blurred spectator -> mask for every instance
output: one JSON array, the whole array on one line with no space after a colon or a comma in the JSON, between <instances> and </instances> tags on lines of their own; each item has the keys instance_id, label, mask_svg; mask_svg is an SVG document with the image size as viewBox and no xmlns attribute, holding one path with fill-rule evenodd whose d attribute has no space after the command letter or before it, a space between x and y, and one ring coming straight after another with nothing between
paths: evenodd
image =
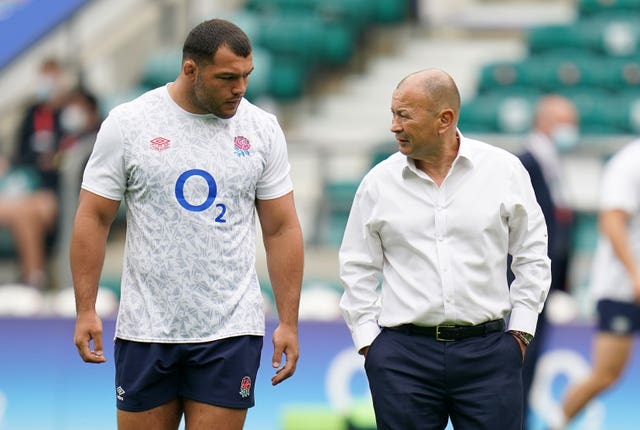
<instances>
[{"instance_id":1,"label":"blurred spectator","mask_svg":"<svg viewBox=\"0 0 640 430\"><path fill-rule=\"evenodd\" d=\"M591 293L597 301L598 325L592 348L592 369L585 379L569 389L562 406L563 416L557 417L557 422L551 423L551 429L556 430L564 429L567 423L579 413L589 401L616 383L623 373L633 350L634 335L640 331L640 209L640 140L636 140L618 152L608 163L604 169L600 194L600 235L594 259L591 280Z\"/></svg>"},{"instance_id":2,"label":"blurred spectator","mask_svg":"<svg viewBox=\"0 0 640 430\"><path fill-rule=\"evenodd\" d=\"M550 293L566 290L568 267L570 256L570 237L573 214L568 201L566 183L563 179L559 155L574 148L579 143L578 122L578 115L575 107L571 101L563 96L550 94L542 97L537 104L532 131L524 142L524 151L518 156L529 173L536 197L544 215L548 231L548 254L551 260L552 278ZM545 340L548 322L544 308L537 325L536 336L528 347L523 367L523 384L525 400L527 400L542 345ZM527 421L525 417L525 427L527 427Z\"/></svg>"},{"instance_id":3,"label":"blurred spectator","mask_svg":"<svg viewBox=\"0 0 640 430\"><path fill-rule=\"evenodd\" d=\"M67 287L72 285L69 256L69 245L74 216L77 205L83 171L91 152L102 120L98 100L95 95L83 87L80 87L71 92L60 113L60 123L63 132L59 146L61 155L60 167L61 181L59 201L61 202L59 228L59 256L57 278L61 287Z\"/></svg>"},{"instance_id":4,"label":"blurred spectator","mask_svg":"<svg viewBox=\"0 0 640 430\"><path fill-rule=\"evenodd\" d=\"M36 87L36 101L27 108L19 129L15 156L10 163L4 159L2 168L3 184L13 184L3 188L4 192L0 196L0 226L8 229L14 238L20 262L21 283L38 288L45 288L48 284L46 270L46 254L55 237L58 213L58 149L62 134L60 109L66 95L64 73L60 64L55 60L50 59L43 62Z\"/></svg>"}]
</instances>

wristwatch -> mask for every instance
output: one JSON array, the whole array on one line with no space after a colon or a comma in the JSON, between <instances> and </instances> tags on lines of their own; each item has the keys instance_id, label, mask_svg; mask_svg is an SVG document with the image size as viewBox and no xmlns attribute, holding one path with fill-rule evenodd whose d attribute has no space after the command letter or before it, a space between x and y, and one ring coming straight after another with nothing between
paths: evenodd
<instances>
[{"instance_id":1,"label":"wristwatch","mask_svg":"<svg viewBox=\"0 0 640 430\"><path fill-rule=\"evenodd\" d=\"M528 346L533 339L534 336L528 333L522 331L516 330L509 330L509 334L510 333L520 340L525 346Z\"/></svg>"}]
</instances>

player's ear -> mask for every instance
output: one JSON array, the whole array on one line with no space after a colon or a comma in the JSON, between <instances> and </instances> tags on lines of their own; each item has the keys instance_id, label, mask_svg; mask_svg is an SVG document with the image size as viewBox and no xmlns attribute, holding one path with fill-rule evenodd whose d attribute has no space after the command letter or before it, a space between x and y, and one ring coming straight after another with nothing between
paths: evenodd
<instances>
[{"instance_id":1,"label":"player's ear","mask_svg":"<svg viewBox=\"0 0 640 430\"><path fill-rule=\"evenodd\" d=\"M194 60L192 59L187 59L183 62L182 67L182 73L188 78L194 80L197 74L197 66Z\"/></svg>"}]
</instances>

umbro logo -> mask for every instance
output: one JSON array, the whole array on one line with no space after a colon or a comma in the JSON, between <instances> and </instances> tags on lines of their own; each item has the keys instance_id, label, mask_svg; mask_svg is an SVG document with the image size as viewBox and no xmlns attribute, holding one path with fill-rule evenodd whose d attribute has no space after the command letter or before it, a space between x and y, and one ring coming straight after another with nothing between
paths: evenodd
<instances>
[{"instance_id":1,"label":"umbro logo","mask_svg":"<svg viewBox=\"0 0 640 430\"><path fill-rule=\"evenodd\" d=\"M116 389L117 397L118 400L123 401L124 401L124 398L125 390L120 386L119 385Z\"/></svg>"},{"instance_id":2,"label":"umbro logo","mask_svg":"<svg viewBox=\"0 0 640 430\"><path fill-rule=\"evenodd\" d=\"M159 136L150 140L150 148L156 151L162 151L168 149L170 145L170 140L160 136Z\"/></svg>"}]
</instances>

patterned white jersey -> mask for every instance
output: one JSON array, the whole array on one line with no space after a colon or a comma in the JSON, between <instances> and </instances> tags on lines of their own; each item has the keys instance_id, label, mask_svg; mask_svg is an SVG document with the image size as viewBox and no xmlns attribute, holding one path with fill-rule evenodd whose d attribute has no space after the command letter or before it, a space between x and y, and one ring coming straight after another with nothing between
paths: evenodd
<instances>
[{"instance_id":1,"label":"patterned white jersey","mask_svg":"<svg viewBox=\"0 0 640 430\"><path fill-rule=\"evenodd\" d=\"M276 118L243 99L235 116L229 119L221 119L211 114L197 115L183 110L171 99L166 86L148 92L136 99L113 109L103 123L84 174L82 188L109 199L125 201L127 227L121 290L121 299L116 328L116 337L137 341L174 343L207 341L238 335L264 335L263 304L255 267L255 199L273 199L292 191L285 138Z\"/></svg>"}]
</instances>

